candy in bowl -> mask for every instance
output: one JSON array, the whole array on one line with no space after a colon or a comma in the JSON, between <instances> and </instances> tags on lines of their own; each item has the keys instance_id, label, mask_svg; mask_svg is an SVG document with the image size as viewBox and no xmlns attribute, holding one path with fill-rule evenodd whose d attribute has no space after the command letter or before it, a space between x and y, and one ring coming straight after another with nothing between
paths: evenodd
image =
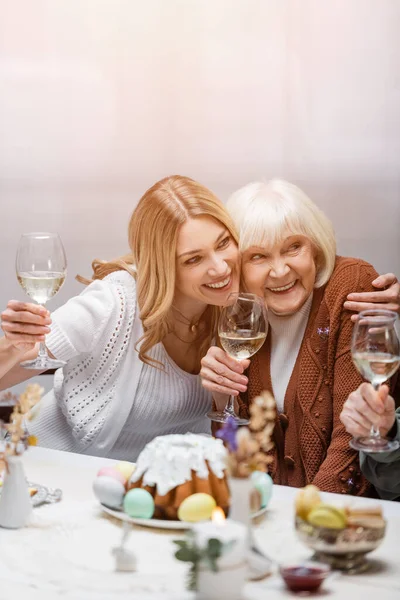
<instances>
[{"instance_id":1,"label":"candy in bowl","mask_svg":"<svg viewBox=\"0 0 400 600\"><path fill-rule=\"evenodd\" d=\"M300 540L315 552L315 560L329 564L332 568L341 570L351 573L361 572L367 569L369 565L366 556L380 545L385 535L386 525L380 506L369 506L357 508L344 507L344 508L317 502L315 489L310 492L305 489L299 491L299 496L296 500L296 509L295 528ZM312 496L312 501L308 507L304 500Z\"/></svg>"}]
</instances>

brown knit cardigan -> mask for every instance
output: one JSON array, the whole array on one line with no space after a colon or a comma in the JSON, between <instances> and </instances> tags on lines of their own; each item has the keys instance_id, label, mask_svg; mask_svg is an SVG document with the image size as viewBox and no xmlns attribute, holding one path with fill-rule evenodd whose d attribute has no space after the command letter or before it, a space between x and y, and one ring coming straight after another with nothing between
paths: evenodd
<instances>
[{"instance_id":1,"label":"brown knit cardigan","mask_svg":"<svg viewBox=\"0 0 400 600\"><path fill-rule=\"evenodd\" d=\"M324 287L314 290L312 305L306 329L296 362L289 382L284 401L284 412L277 417L274 435L275 447L271 452L274 460L271 466L271 475L276 483L297 487L312 483L324 491L347 494L364 495L369 491L369 485L360 472L358 453L349 447L350 436L345 430L339 419L343 405L349 394L359 386L363 380L352 363L351 352L351 340L353 325L350 312L343 309L347 294L352 292L373 290L371 283L378 275L371 265L359 259L337 257L334 271L329 281ZM264 389L272 390L270 371L270 349L271 339L269 335L263 347L253 358L248 370L249 384L247 393L239 398L239 415L248 418L249 397L251 400Z\"/></svg>"}]
</instances>

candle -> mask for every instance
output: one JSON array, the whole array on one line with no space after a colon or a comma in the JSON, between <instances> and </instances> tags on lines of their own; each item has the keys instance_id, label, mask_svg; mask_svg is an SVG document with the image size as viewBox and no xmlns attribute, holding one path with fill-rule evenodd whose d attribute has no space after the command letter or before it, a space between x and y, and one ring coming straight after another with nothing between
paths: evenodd
<instances>
[{"instance_id":1,"label":"candle","mask_svg":"<svg viewBox=\"0 0 400 600\"><path fill-rule=\"evenodd\" d=\"M196 546L201 549L206 548L210 539L216 539L224 544L233 543L229 548L223 549L221 557L217 559L218 572L212 572L206 564L201 564L198 574L198 598L204 600L219 600L224 597L234 600L240 599L247 571L248 531L246 525L224 518L223 511L217 512L213 511L212 521L199 522L193 525L192 530Z\"/></svg>"},{"instance_id":2,"label":"candle","mask_svg":"<svg viewBox=\"0 0 400 600\"><path fill-rule=\"evenodd\" d=\"M218 566L222 568L224 567L240 565L245 561L247 553L247 528L242 524L229 519L219 522L216 520L199 522L193 525L192 529L194 536L196 545L200 548L205 548L209 540L214 538L225 544L230 542L234 542L230 548L223 550L223 554L218 560Z\"/></svg>"}]
</instances>

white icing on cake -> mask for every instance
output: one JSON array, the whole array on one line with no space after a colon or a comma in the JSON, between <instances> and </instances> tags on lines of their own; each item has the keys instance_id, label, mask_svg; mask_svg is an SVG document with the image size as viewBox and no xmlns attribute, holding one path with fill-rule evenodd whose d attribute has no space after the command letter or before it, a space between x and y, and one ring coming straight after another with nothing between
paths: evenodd
<instances>
[{"instance_id":1,"label":"white icing on cake","mask_svg":"<svg viewBox=\"0 0 400 600\"><path fill-rule=\"evenodd\" d=\"M164 495L177 486L191 480L192 476L191 472L195 471L198 477L202 479L208 479L209 469L220 479L224 477L226 464L227 452L221 440L211 437L188 433L183 435L175 434L157 437L148 444L139 455L135 470L130 479L131 482L137 482L143 475L143 485L157 486L157 491L160 495Z\"/></svg>"}]
</instances>

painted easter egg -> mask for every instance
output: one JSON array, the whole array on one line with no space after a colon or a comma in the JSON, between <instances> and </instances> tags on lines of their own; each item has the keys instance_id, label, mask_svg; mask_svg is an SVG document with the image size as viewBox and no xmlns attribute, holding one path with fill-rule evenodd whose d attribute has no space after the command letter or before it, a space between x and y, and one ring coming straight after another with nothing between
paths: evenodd
<instances>
[{"instance_id":1,"label":"painted easter egg","mask_svg":"<svg viewBox=\"0 0 400 600\"><path fill-rule=\"evenodd\" d=\"M192 523L205 520L210 520L212 512L216 506L216 502L214 498L208 494L202 493L196 493L184 499L178 510L178 517L181 521L192 522Z\"/></svg>"},{"instance_id":2,"label":"painted easter egg","mask_svg":"<svg viewBox=\"0 0 400 600\"><path fill-rule=\"evenodd\" d=\"M97 476L105 476L113 478L119 481L125 486L127 480L121 472L114 467L107 466L102 468L98 471Z\"/></svg>"},{"instance_id":3,"label":"painted easter egg","mask_svg":"<svg viewBox=\"0 0 400 600\"><path fill-rule=\"evenodd\" d=\"M129 480L135 469L135 465L136 464L125 461L120 461L122 462L117 463L114 468L122 474L127 481Z\"/></svg>"},{"instance_id":4,"label":"painted easter egg","mask_svg":"<svg viewBox=\"0 0 400 600\"><path fill-rule=\"evenodd\" d=\"M256 490L260 493L261 499L261 508L265 508L269 503L271 499L272 495L273 487L273 481L269 474L259 471L254 471L251 475L251 480Z\"/></svg>"},{"instance_id":5,"label":"painted easter egg","mask_svg":"<svg viewBox=\"0 0 400 600\"><path fill-rule=\"evenodd\" d=\"M93 490L95 495L99 502L113 509L121 508L125 491L125 486L120 481L113 477L104 475L96 477L93 483Z\"/></svg>"},{"instance_id":6,"label":"painted easter egg","mask_svg":"<svg viewBox=\"0 0 400 600\"><path fill-rule=\"evenodd\" d=\"M124 510L130 517L137 518L151 519L154 513L155 506L153 496L147 491L140 488L135 488L128 491L124 497L123 506Z\"/></svg>"}]
</instances>

